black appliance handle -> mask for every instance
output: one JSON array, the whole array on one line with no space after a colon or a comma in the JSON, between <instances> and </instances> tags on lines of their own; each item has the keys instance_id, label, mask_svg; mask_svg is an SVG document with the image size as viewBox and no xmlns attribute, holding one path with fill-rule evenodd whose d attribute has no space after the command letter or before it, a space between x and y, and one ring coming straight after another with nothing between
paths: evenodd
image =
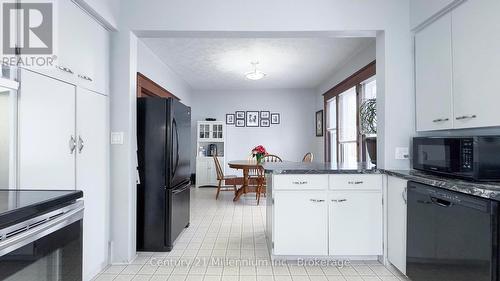
<instances>
[{"instance_id":1,"label":"black appliance handle","mask_svg":"<svg viewBox=\"0 0 500 281\"><path fill-rule=\"evenodd\" d=\"M173 121L173 125L175 134L176 154L176 156L175 165L174 165L172 177L174 176L178 167L179 159L179 138L177 122L176 121L174 117Z\"/></svg>"},{"instance_id":2,"label":"black appliance handle","mask_svg":"<svg viewBox=\"0 0 500 281\"><path fill-rule=\"evenodd\" d=\"M449 201L442 199L431 196L431 200L434 204L439 206L442 207L449 207L453 206L453 203Z\"/></svg>"},{"instance_id":3,"label":"black appliance handle","mask_svg":"<svg viewBox=\"0 0 500 281\"><path fill-rule=\"evenodd\" d=\"M191 188L191 185L189 184L185 185L184 187L177 189L172 190L172 194L177 194L185 191L186 190Z\"/></svg>"}]
</instances>

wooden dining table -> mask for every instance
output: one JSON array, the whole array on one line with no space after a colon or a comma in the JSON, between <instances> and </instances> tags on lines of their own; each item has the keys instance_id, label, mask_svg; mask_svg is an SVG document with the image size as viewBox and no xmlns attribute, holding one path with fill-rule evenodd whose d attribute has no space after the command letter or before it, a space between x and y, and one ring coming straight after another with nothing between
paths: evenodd
<instances>
[{"instance_id":1,"label":"wooden dining table","mask_svg":"<svg viewBox=\"0 0 500 281\"><path fill-rule=\"evenodd\" d=\"M256 169L258 167L263 167L254 160L235 160L233 161L229 161L228 164L229 167L238 170L242 170L243 172L243 183L241 187L236 191L233 201L238 201L241 196L246 193L247 193L247 189L249 186L249 171L252 170Z\"/></svg>"}]
</instances>

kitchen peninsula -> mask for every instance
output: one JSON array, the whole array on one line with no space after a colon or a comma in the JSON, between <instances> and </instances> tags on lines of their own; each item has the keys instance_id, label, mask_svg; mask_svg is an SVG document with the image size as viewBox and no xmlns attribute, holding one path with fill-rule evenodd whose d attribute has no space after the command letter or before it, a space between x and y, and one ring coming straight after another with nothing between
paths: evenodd
<instances>
[{"instance_id":1,"label":"kitchen peninsula","mask_svg":"<svg viewBox=\"0 0 500 281\"><path fill-rule=\"evenodd\" d=\"M329 258L344 258L368 260L375 260L384 255L383 244L383 173L370 164L340 165L329 163L299 163L285 162L263 164L267 174L268 190L268 196L272 199L267 201L266 233L270 242L271 256L275 258L316 257Z\"/></svg>"}]
</instances>

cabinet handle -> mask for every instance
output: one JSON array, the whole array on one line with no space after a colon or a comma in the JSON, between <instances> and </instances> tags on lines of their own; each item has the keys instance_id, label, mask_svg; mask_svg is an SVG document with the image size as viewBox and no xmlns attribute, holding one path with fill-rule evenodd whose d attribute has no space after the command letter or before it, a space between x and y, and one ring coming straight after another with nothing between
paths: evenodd
<instances>
[{"instance_id":1,"label":"cabinet handle","mask_svg":"<svg viewBox=\"0 0 500 281\"><path fill-rule=\"evenodd\" d=\"M478 117L475 115L466 115L462 116L456 117L456 121L457 120L472 119Z\"/></svg>"},{"instance_id":2,"label":"cabinet handle","mask_svg":"<svg viewBox=\"0 0 500 281\"><path fill-rule=\"evenodd\" d=\"M74 72L69 68L61 66L56 66L57 68L65 72L72 74L74 74Z\"/></svg>"},{"instance_id":3,"label":"cabinet handle","mask_svg":"<svg viewBox=\"0 0 500 281\"><path fill-rule=\"evenodd\" d=\"M332 199L331 201L336 203L340 203L345 202L348 200L346 199Z\"/></svg>"},{"instance_id":4,"label":"cabinet handle","mask_svg":"<svg viewBox=\"0 0 500 281\"><path fill-rule=\"evenodd\" d=\"M441 122L449 121L449 118L443 118L445 119L440 118L438 119L436 119L432 121L432 122L436 123Z\"/></svg>"},{"instance_id":5,"label":"cabinet handle","mask_svg":"<svg viewBox=\"0 0 500 281\"><path fill-rule=\"evenodd\" d=\"M361 181L348 181L348 184L355 185L362 184L365 182Z\"/></svg>"},{"instance_id":6,"label":"cabinet handle","mask_svg":"<svg viewBox=\"0 0 500 281\"><path fill-rule=\"evenodd\" d=\"M322 199L310 199L311 202L319 203L324 202L326 201Z\"/></svg>"},{"instance_id":7,"label":"cabinet handle","mask_svg":"<svg viewBox=\"0 0 500 281\"><path fill-rule=\"evenodd\" d=\"M74 150L75 152L76 146L76 141L73 135L71 135L70 138L68 145L69 143L70 154L73 154Z\"/></svg>"},{"instance_id":8,"label":"cabinet handle","mask_svg":"<svg viewBox=\"0 0 500 281\"><path fill-rule=\"evenodd\" d=\"M93 79L87 76L83 75L80 75L79 73L78 77L84 80L86 80L92 82L93 80Z\"/></svg>"},{"instance_id":9,"label":"cabinet handle","mask_svg":"<svg viewBox=\"0 0 500 281\"><path fill-rule=\"evenodd\" d=\"M293 181L292 184L299 185L303 185L309 183L306 181Z\"/></svg>"},{"instance_id":10,"label":"cabinet handle","mask_svg":"<svg viewBox=\"0 0 500 281\"><path fill-rule=\"evenodd\" d=\"M406 205L407 203L407 187L405 187L403 192L402 193L402 197Z\"/></svg>"},{"instance_id":11,"label":"cabinet handle","mask_svg":"<svg viewBox=\"0 0 500 281\"><path fill-rule=\"evenodd\" d=\"M80 135L78 138L78 152L81 153L82 153L82 151L84 147L84 142L82 138L81 137Z\"/></svg>"}]
</instances>

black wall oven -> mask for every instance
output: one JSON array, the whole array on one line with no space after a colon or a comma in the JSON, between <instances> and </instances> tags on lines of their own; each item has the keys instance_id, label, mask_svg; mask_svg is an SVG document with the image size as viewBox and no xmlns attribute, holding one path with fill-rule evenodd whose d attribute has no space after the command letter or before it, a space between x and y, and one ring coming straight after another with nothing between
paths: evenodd
<instances>
[{"instance_id":1,"label":"black wall oven","mask_svg":"<svg viewBox=\"0 0 500 281\"><path fill-rule=\"evenodd\" d=\"M46 281L82 281L82 234L83 212L83 202L78 201L74 203L34 218L0 229L0 280L17 281L21 280Z\"/></svg>"},{"instance_id":2,"label":"black wall oven","mask_svg":"<svg viewBox=\"0 0 500 281\"><path fill-rule=\"evenodd\" d=\"M476 136L474 137L418 137L413 139L413 169L467 179L481 181L500 181L500 136Z\"/></svg>"}]
</instances>

